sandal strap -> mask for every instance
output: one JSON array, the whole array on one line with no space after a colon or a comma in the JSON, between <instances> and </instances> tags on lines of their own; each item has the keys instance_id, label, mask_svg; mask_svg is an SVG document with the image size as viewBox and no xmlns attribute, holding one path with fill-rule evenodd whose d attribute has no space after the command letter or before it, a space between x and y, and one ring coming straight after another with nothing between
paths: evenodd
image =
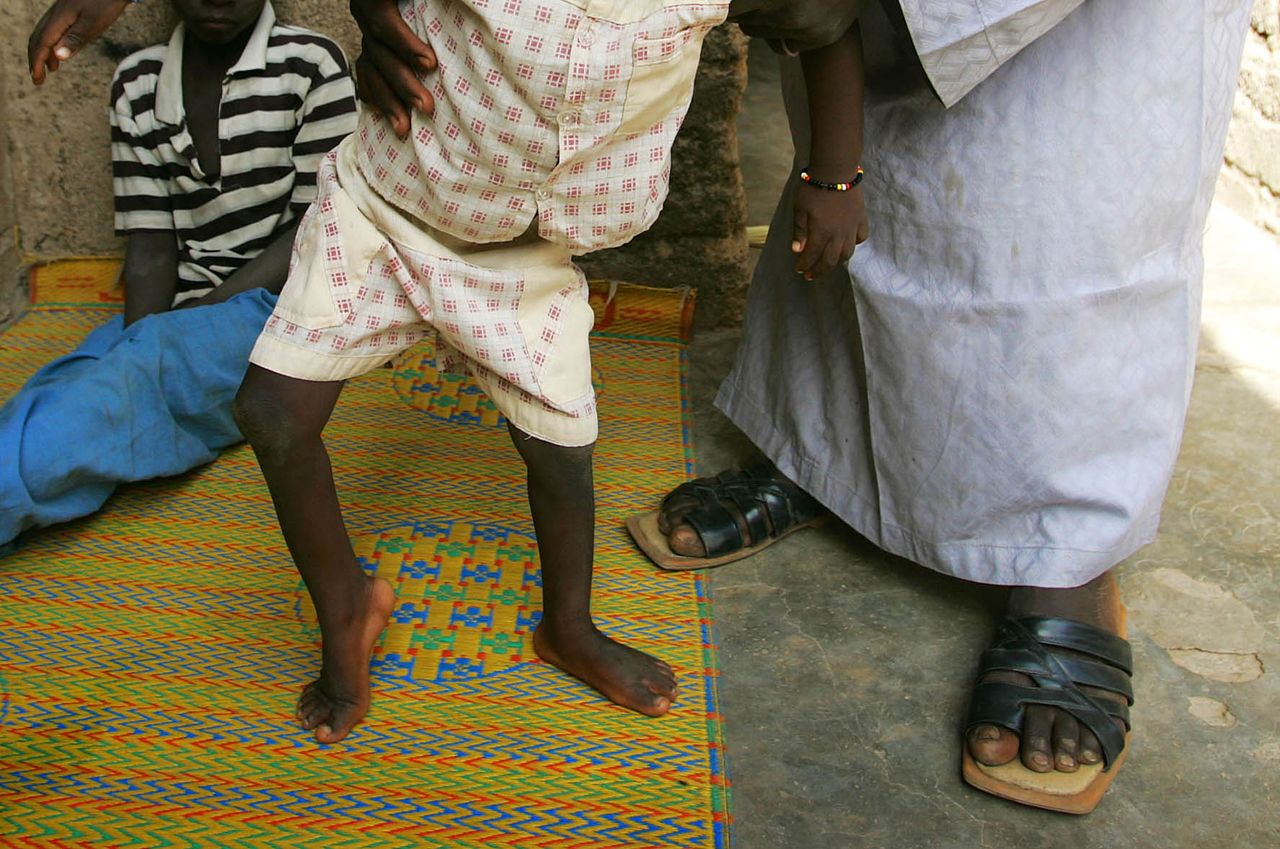
<instances>
[{"instance_id":1,"label":"sandal strap","mask_svg":"<svg viewBox=\"0 0 1280 849\"><path fill-rule=\"evenodd\" d=\"M729 510L718 502L689 512L682 518L695 530L703 544L707 557L716 557L743 548L746 544L735 518Z\"/></svg>"},{"instance_id":2,"label":"sandal strap","mask_svg":"<svg viewBox=\"0 0 1280 849\"><path fill-rule=\"evenodd\" d=\"M780 475L772 465L766 462L739 470L729 470L708 478L700 478L678 485L662 502L662 510L674 510L685 507L680 516L698 533L708 557L716 557L760 543L820 514L822 509L818 502L793 483ZM746 538L738 527L740 517L746 528ZM740 515L735 515L727 506L732 505Z\"/></svg>"},{"instance_id":3,"label":"sandal strap","mask_svg":"<svg viewBox=\"0 0 1280 849\"><path fill-rule=\"evenodd\" d=\"M1132 650L1128 641L1114 634L1092 625L1074 620L1055 617L1023 617L1016 620L1042 644L1067 649L1096 658L1131 675L1133 670Z\"/></svg>"},{"instance_id":4,"label":"sandal strap","mask_svg":"<svg viewBox=\"0 0 1280 849\"><path fill-rule=\"evenodd\" d=\"M1055 654L1056 658L1066 672L1070 680L1077 685L1106 690L1121 696L1131 705L1134 700L1131 677L1121 669L1086 658ZM1034 678L1043 687L1054 687L1054 678L1045 676L1043 667L1038 656L1031 652L1020 649L992 648L983 653L981 666L983 673L999 670L1021 673Z\"/></svg>"},{"instance_id":5,"label":"sandal strap","mask_svg":"<svg viewBox=\"0 0 1280 849\"><path fill-rule=\"evenodd\" d=\"M1126 641L1091 625L1053 617L1029 617L1019 620L1007 617L999 623L995 645L983 653L980 677L996 671L1015 671L1033 677L1037 687L994 681L982 681L975 687L967 728L990 723L1021 734L1027 704L1046 705L1064 710L1094 734L1101 745L1105 768L1109 769L1125 748L1125 735L1113 720L1120 720L1126 729L1131 728L1129 706L1134 701L1131 683L1131 652ZM1081 686L1098 687L1123 696L1124 702L1094 699L1081 690ZM1055 651L1055 647L1084 653L1090 657L1078 657Z\"/></svg>"}]
</instances>

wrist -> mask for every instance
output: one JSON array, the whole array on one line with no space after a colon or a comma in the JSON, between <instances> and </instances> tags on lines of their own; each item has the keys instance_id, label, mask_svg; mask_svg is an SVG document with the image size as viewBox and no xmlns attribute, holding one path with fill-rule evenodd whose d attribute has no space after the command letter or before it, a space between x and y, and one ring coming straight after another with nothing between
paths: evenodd
<instances>
[{"instance_id":1,"label":"wrist","mask_svg":"<svg viewBox=\"0 0 1280 849\"><path fill-rule=\"evenodd\" d=\"M864 172L862 166L856 166L850 171L843 172L841 176L831 179L823 172L805 166L800 170L799 179L804 183L814 188L818 189L841 192L849 191L857 187L863 180Z\"/></svg>"}]
</instances>

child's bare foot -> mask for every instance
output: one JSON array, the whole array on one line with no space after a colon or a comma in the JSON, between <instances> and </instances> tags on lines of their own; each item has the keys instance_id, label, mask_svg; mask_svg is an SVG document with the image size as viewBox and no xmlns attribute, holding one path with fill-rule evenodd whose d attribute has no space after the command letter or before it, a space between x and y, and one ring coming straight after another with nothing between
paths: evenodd
<instances>
[{"instance_id":1,"label":"child's bare foot","mask_svg":"<svg viewBox=\"0 0 1280 849\"><path fill-rule=\"evenodd\" d=\"M367 595L344 624L322 623L323 657L321 675L304 688L297 705L296 719L304 730L315 730L315 739L321 743L333 743L344 739L367 713L371 698L369 664L378 638L389 620L395 601L394 590L384 579L369 579Z\"/></svg>"},{"instance_id":2,"label":"child's bare foot","mask_svg":"<svg viewBox=\"0 0 1280 849\"><path fill-rule=\"evenodd\" d=\"M649 716L661 716L667 712L677 697L677 684L674 672L666 662L611 640L592 625L581 633L557 634L544 622L533 632L533 645L539 657L596 689L614 703Z\"/></svg>"}]
</instances>

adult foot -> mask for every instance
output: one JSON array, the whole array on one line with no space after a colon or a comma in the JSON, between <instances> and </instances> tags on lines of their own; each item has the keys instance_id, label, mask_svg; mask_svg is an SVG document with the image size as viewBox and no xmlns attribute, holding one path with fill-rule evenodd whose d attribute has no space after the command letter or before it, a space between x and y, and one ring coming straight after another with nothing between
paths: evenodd
<instances>
[{"instance_id":1,"label":"adult foot","mask_svg":"<svg viewBox=\"0 0 1280 849\"><path fill-rule=\"evenodd\" d=\"M322 622L322 669L319 677L304 688L296 707L296 719L304 730L314 730L315 739L321 743L335 743L345 738L367 713L370 703L370 661L378 638L389 620L395 601L394 589L384 580L371 578L366 585L366 594L349 615L336 622Z\"/></svg>"},{"instance_id":2,"label":"adult foot","mask_svg":"<svg viewBox=\"0 0 1280 849\"><path fill-rule=\"evenodd\" d=\"M668 712L678 693L675 673L666 662L612 640L590 624L586 629L557 632L544 622L533 633L533 645L539 657L597 690L614 703L648 716L660 716Z\"/></svg>"},{"instance_id":3,"label":"adult foot","mask_svg":"<svg viewBox=\"0 0 1280 849\"><path fill-rule=\"evenodd\" d=\"M1027 769L1040 773L1074 772L1082 765L1097 764L1103 761L1102 748L1095 734L1062 709L1041 705L1026 705L1021 733L995 725L976 725L967 734L967 748L975 760L987 766L1000 766L1019 757ZM1090 624L1117 636L1123 632L1123 607L1120 603L1118 586L1110 572L1081 587L1069 589L1014 588L1009 596L1008 615L1012 617L1055 617ZM1036 686L1033 679L1021 673L998 671L989 673L982 681L1001 681L1024 686ZM1081 686L1081 690L1098 701L1124 704L1124 698L1108 690ZM1115 720L1121 732L1126 731L1122 722Z\"/></svg>"},{"instance_id":4,"label":"adult foot","mask_svg":"<svg viewBox=\"0 0 1280 849\"><path fill-rule=\"evenodd\" d=\"M711 477L695 479L679 486L664 499L658 513L657 524L672 552L683 557L721 557L742 550L757 550L795 530L814 524L825 512L819 504L766 460L740 470L730 470Z\"/></svg>"}]
</instances>

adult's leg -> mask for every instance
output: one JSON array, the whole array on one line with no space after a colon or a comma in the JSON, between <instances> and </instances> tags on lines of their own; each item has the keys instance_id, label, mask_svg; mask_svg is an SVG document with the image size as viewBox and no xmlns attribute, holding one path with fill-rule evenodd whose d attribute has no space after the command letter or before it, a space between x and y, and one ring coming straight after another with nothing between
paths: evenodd
<instances>
[{"instance_id":1,"label":"adult's leg","mask_svg":"<svg viewBox=\"0 0 1280 849\"><path fill-rule=\"evenodd\" d=\"M594 544L594 495L592 461L593 446L563 447L532 437L510 425L511 438L527 466L529 502L538 542L543 582L543 618L533 636L534 648L542 659L590 685L617 704L654 717L667 712L677 695L676 675L667 663L619 643L602 634L593 623L590 607Z\"/></svg>"},{"instance_id":2,"label":"adult's leg","mask_svg":"<svg viewBox=\"0 0 1280 849\"><path fill-rule=\"evenodd\" d=\"M857 339L860 328L843 271L808 286L796 286L786 244L790 230L790 193L782 197L752 287L746 330L735 373L728 379L718 401L770 459L790 472L800 472L799 485L863 533L876 539L876 475L863 469L871 452L867 423L865 369ZM1098 763L1102 757L1097 739L1064 711L1032 705L1025 714L1023 734L991 725L972 728L966 740L975 759L994 766L1019 758L1033 770L1073 772L1082 764ZM1011 587L1007 612L1010 616L1053 616L1090 624L1117 634L1118 590L1110 573L1073 589L1045 589L1029 586ZM672 498L659 517L671 550L689 557L705 556L702 536L685 518L696 505ZM741 508L726 499L725 507L751 542ZM769 474L779 486L795 486L782 471L770 466ZM1027 677L1001 672L992 677L1029 685ZM823 438L832 420L843 426L836 439ZM870 482L858 489L845 485L850 479ZM1113 694L1088 690L1099 698L1116 698Z\"/></svg>"},{"instance_id":3,"label":"adult's leg","mask_svg":"<svg viewBox=\"0 0 1280 849\"><path fill-rule=\"evenodd\" d=\"M235 403L235 418L257 457L270 490L287 546L313 600L322 634L322 665L319 677L305 687L298 701L296 716L303 729L314 730L317 742L330 743L342 740L365 715L371 703L369 661L377 639L389 619L394 603L394 592L387 582L365 575L354 556L340 511L332 471L322 434L344 382L313 382L287 377L251 364Z\"/></svg>"}]
</instances>

